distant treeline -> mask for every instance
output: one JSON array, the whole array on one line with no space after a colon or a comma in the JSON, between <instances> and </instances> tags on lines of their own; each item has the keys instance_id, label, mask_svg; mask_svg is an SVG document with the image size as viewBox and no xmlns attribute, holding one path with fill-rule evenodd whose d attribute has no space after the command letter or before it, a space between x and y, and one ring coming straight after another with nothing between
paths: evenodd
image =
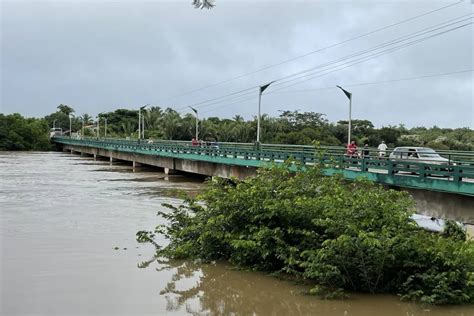
<instances>
[{"instance_id":1,"label":"distant treeline","mask_svg":"<svg viewBox=\"0 0 474 316\"><path fill-rule=\"evenodd\" d=\"M469 128L462 128L416 127L408 129L403 125L375 128L371 121L356 119L352 121L352 138L360 145L367 143L371 146L376 146L383 140L392 148L398 146L424 146L436 149L474 150L474 131ZM343 145L347 143L347 121L329 122L324 114L312 112L284 111L277 118L263 114L261 122L261 139L262 143L305 144L310 145L315 139L323 145ZM60 104L55 112L42 118L23 118L20 114L0 115L0 150L49 150L48 129L54 126L69 131L69 115L74 115L74 109L66 105ZM182 115L170 108L152 107L142 111L145 123L145 138L173 140L191 140L195 132L195 117L191 114ZM256 138L257 121L255 116L252 120L245 120L239 114L230 119L221 119L217 117L209 117L199 121L199 139L223 142L234 142L253 143ZM100 114L100 136L105 137L105 120L107 120L107 137L138 138L138 110L118 109L114 111ZM82 132L82 122L84 122L84 136L97 136L96 123L89 114L84 114L80 116L74 116L72 120L72 132Z\"/></svg>"}]
</instances>

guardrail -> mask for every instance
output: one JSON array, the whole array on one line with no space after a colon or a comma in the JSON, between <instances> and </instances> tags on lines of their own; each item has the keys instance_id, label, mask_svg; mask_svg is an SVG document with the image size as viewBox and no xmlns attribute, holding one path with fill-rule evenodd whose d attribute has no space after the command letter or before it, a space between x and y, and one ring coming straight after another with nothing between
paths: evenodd
<instances>
[{"instance_id":1,"label":"guardrail","mask_svg":"<svg viewBox=\"0 0 474 316\"><path fill-rule=\"evenodd\" d=\"M53 141L61 143L81 145L116 150L123 150L148 154L156 154L165 153L177 155L186 155L188 159L203 160L203 157L223 158L220 163L258 166L266 162L282 162L288 159L292 159L306 165L321 163L328 167L339 169L349 169L355 171L385 174L389 176L399 176L406 175L423 179L430 177L436 177L445 181L456 182L474 182L474 167L472 163L461 162L455 163L453 159L448 163L443 164L420 160L378 158L378 151L370 150L368 155L356 156L348 156L338 148L330 147L323 147L316 149L310 146L261 144L259 148L252 144L224 143L194 146L190 142L176 141L139 142L135 140L111 139L95 139L91 138L77 139L66 137L54 137ZM457 152L451 152L449 154L455 156Z\"/></svg>"}]
</instances>

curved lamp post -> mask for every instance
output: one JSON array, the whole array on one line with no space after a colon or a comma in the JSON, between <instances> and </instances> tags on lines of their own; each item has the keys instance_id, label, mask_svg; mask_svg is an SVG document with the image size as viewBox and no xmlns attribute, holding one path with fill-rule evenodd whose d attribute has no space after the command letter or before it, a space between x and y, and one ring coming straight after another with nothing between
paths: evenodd
<instances>
[{"instance_id":1,"label":"curved lamp post","mask_svg":"<svg viewBox=\"0 0 474 316\"><path fill-rule=\"evenodd\" d=\"M351 142L351 116L352 98L352 93L342 88L341 86L337 85L338 88L342 90L349 100L349 111L348 130L348 139L347 144L349 145Z\"/></svg>"}]
</instances>

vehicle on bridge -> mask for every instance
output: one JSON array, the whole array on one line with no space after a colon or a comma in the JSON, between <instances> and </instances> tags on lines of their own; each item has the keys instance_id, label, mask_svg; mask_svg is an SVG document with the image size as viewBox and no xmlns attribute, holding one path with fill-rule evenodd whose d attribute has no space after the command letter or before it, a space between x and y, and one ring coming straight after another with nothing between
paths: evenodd
<instances>
[{"instance_id":1,"label":"vehicle on bridge","mask_svg":"<svg viewBox=\"0 0 474 316\"><path fill-rule=\"evenodd\" d=\"M411 160L420 162L424 162L432 164L441 165L453 165L453 163L448 159L441 156L441 155L431 148L423 147L397 147L389 154L389 159L393 161L402 161Z\"/></svg>"},{"instance_id":2,"label":"vehicle on bridge","mask_svg":"<svg viewBox=\"0 0 474 316\"><path fill-rule=\"evenodd\" d=\"M49 137L51 138L57 136L62 136L63 134L62 128L57 128L58 127L54 128L51 128L50 130Z\"/></svg>"}]
</instances>

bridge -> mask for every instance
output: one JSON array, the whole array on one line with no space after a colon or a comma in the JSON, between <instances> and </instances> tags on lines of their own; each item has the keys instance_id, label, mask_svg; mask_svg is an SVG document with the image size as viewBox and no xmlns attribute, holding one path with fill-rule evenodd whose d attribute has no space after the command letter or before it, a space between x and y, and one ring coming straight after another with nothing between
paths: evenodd
<instances>
[{"instance_id":1,"label":"bridge","mask_svg":"<svg viewBox=\"0 0 474 316\"><path fill-rule=\"evenodd\" d=\"M379 159L376 152L372 151L368 157L348 157L343 147L324 147L316 148L312 146L261 144L257 147L253 144L224 143L194 146L189 142L181 141L140 141L136 140L83 138L57 137L50 139L60 146L63 150L107 158L111 161L118 160L129 161L134 165L143 164L163 168L165 173L185 172L210 176L245 178L256 174L256 169L272 163L281 163L289 159L307 166L322 163L325 175L342 174L347 180L363 177L375 182L391 186L441 192L474 197L474 154L469 152L438 151L450 161L446 164L442 165L427 161Z\"/></svg>"}]
</instances>

